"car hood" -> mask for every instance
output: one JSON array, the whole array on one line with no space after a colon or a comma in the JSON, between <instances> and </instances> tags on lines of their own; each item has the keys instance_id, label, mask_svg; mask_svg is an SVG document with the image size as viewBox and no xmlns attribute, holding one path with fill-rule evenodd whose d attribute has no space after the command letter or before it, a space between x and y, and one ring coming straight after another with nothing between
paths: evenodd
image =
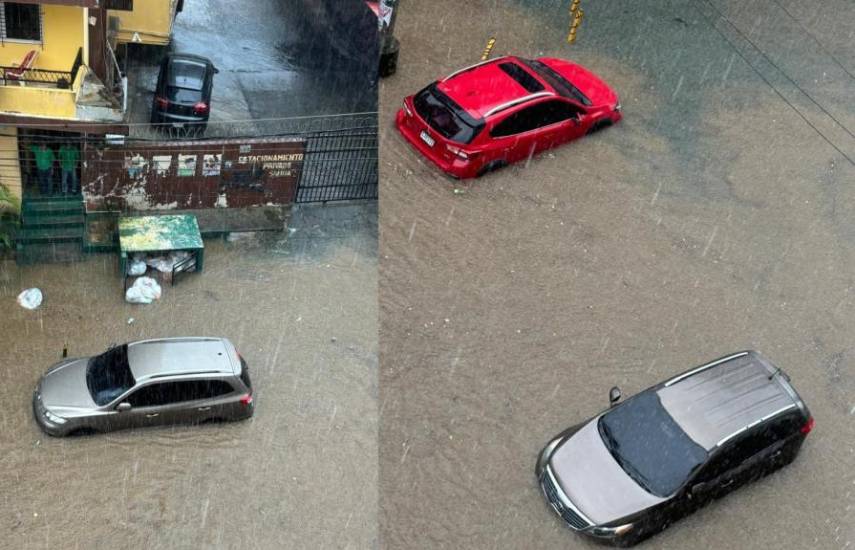
<instances>
[{"instance_id":1,"label":"car hood","mask_svg":"<svg viewBox=\"0 0 855 550\"><path fill-rule=\"evenodd\" d=\"M66 360L50 368L40 381L38 389L43 405L51 409L71 409L84 408L89 409L97 407L92 398L86 383L86 370L89 358Z\"/></svg>"},{"instance_id":2,"label":"car hood","mask_svg":"<svg viewBox=\"0 0 855 550\"><path fill-rule=\"evenodd\" d=\"M594 106L610 106L618 101L618 96L605 82L592 72L577 64L564 60L552 58L543 58L539 60L557 72L575 86L591 101Z\"/></svg>"},{"instance_id":3,"label":"car hood","mask_svg":"<svg viewBox=\"0 0 855 550\"><path fill-rule=\"evenodd\" d=\"M549 460L549 465L561 488L574 505L595 524L603 525L641 511L665 500L647 492L628 476L606 448L597 429L598 416L560 445L553 453Z\"/></svg>"}]
</instances>

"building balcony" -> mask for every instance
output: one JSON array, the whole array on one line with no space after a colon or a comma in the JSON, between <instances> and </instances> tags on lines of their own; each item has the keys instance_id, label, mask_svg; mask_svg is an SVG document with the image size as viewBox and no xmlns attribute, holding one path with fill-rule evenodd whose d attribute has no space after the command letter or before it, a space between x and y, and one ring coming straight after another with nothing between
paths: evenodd
<instances>
[{"instance_id":1,"label":"building balcony","mask_svg":"<svg viewBox=\"0 0 855 550\"><path fill-rule=\"evenodd\" d=\"M82 63L82 50L80 50L74 63L70 70L56 70L37 67L25 69L13 66L0 66L0 115L36 118L54 119L92 123L118 123L125 119L127 82L120 72L116 63L108 67L108 82L103 82L89 67Z\"/></svg>"}]
</instances>

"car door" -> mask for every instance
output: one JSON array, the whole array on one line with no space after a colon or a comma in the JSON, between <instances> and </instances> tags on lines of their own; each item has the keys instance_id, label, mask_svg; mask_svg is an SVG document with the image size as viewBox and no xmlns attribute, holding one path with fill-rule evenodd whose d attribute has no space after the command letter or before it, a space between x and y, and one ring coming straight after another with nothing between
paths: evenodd
<instances>
[{"instance_id":1,"label":"car door","mask_svg":"<svg viewBox=\"0 0 855 550\"><path fill-rule=\"evenodd\" d=\"M126 416L126 424L130 427L143 427L166 424L173 422L174 405L180 401L180 396L178 383L169 381L170 382L158 382L146 385L130 394L125 401L131 405L131 409L117 414Z\"/></svg>"},{"instance_id":2,"label":"car door","mask_svg":"<svg viewBox=\"0 0 855 550\"><path fill-rule=\"evenodd\" d=\"M174 417L176 422L194 423L216 418L228 419L231 413L228 411L229 401L221 398L234 392L232 386L223 380L211 379L209 380L192 380L178 383L181 396L180 403L176 404Z\"/></svg>"},{"instance_id":3,"label":"car door","mask_svg":"<svg viewBox=\"0 0 855 550\"><path fill-rule=\"evenodd\" d=\"M550 99L540 103L541 113L540 128L538 132L538 151L554 147L581 136L585 131L579 119L584 110L563 99Z\"/></svg>"},{"instance_id":4,"label":"car door","mask_svg":"<svg viewBox=\"0 0 855 550\"><path fill-rule=\"evenodd\" d=\"M537 138L536 131L541 117L540 110L536 105L523 108L511 113L500 121L495 123L490 133L492 138L491 149L494 153L490 160L504 160L510 163L519 161L535 154L537 145Z\"/></svg>"}]
</instances>

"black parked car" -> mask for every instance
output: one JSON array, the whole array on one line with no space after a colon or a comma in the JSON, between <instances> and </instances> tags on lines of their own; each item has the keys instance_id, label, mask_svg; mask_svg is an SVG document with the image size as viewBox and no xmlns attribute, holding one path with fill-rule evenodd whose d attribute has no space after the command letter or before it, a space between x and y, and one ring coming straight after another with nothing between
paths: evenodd
<instances>
[{"instance_id":1,"label":"black parked car","mask_svg":"<svg viewBox=\"0 0 855 550\"><path fill-rule=\"evenodd\" d=\"M791 385L786 374L756 352L750 351L731 355L689 371L639 393L619 405L620 390L612 388L612 408L559 434L542 450L536 465L536 475L548 503L572 529L600 541L622 546L631 545L654 534L713 499L718 498L793 461L814 424L810 412Z\"/></svg>"},{"instance_id":2,"label":"black parked car","mask_svg":"<svg viewBox=\"0 0 855 550\"><path fill-rule=\"evenodd\" d=\"M171 123L173 127L192 129L197 132L204 131L210 114L213 76L219 72L209 59L197 55L175 53L167 55L162 62L155 94L151 118L152 124Z\"/></svg>"}]
</instances>

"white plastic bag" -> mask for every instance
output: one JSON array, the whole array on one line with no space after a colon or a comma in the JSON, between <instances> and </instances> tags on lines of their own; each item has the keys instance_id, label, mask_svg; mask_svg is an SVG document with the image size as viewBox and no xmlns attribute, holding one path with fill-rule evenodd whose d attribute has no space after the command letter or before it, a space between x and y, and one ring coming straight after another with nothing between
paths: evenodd
<instances>
[{"instance_id":1,"label":"white plastic bag","mask_svg":"<svg viewBox=\"0 0 855 550\"><path fill-rule=\"evenodd\" d=\"M143 261L134 260L130 262L128 269L128 275L133 276L139 276L144 275L147 269L147 264Z\"/></svg>"},{"instance_id":2,"label":"white plastic bag","mask_svg":"<svg viewBox=\"0 0 855 550\"><path fill-rule=\"evenodd\" d=\"M161 299L162 291L160 285L153 279L149 277L140 277L134 283L126 292L126 301L130 303L150 304L155 300Z\"/></svg>"},{"instance_id":3,"label":"white plastic bag","mask_svg":"<svg viewBox=\"0 0 855 550\"><path fill-rule=\"evenodd\" d=\"M37 288L31 288L25 290L18 295L17 300L18 304L26 309L33 310L39 307L42 302L43 298L42 292Z\"/></svg>"}]
</instances>

